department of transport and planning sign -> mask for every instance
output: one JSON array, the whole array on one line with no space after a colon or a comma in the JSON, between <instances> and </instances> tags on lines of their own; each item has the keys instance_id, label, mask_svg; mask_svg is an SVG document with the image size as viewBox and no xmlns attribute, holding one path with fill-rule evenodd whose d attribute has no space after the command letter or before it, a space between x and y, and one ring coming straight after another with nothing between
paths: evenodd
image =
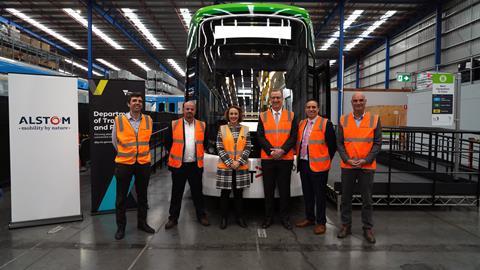
<instances>
[{"instance_id":1,"label":"department of transport and planning sign","mask_svg":"<svg viewBox=\"0 0 480 270\"><path fill-rule=\"evenodd\" d=\"M450 126L453 124L454 114L453 110L454 94L454 88L455 78L453 74L447 73L437 73L432 75L432 126Z\"/></svg>"}]
</instances>

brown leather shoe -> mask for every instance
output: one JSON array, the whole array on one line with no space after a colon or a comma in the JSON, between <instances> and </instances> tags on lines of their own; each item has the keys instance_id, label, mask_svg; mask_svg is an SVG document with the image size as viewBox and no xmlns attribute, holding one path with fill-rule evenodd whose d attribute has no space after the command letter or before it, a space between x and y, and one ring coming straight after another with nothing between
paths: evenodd
<instances>
[{"instance_id":1,"label":"brown leather shoe","mask_svg":"<svg viewBox=\"0 0 480 270\"><path fill-rule=\"evenodd\" d=\"M199 223L204 226L210 226L210 224L206 216L203 217L199 219Z\"/></svg>"},{"instance_id":2,"label":"brown leather shoe","mask_svg":"<svg viewBox=\"0 0 480 270\"><path fill-rule=\"evenodd\" d=\"M302 228L312 225L314 225L314 222L310 220L306 219L303 220L296 223L295 224L296 227Z\"/></svg>"},{"instance_id":3,"label":"brown leather shoe","mask_svg":"<svg viewBox=\"0 0 480 270\"><path fill-rule=\"evenodd\" d=\"M173 219L169 219L167 223L165 225L165 229L168 230L174 227L178 224L177 220Z\"/></svg>"},{"instance_id":4,"label":"brown leather shoe","mask_svg":"<svg viewBox=\"0 0 480 270\"><path fill-rule=\"evenodd\" d=\"M337 238L341 238L340 239L347 237L349 235L351 235L351 227L350 225L346 225L342 224L342 227L341 227L339 232L337 234Z\"/></svg>"},{"instance_id":5,"label":"brown leather shoe","mask_svg":"<svg viewBox=\"0 0 480 270\"><path fill-rule=\"evenodd\" d=\"M368 242L372 244L376 243L376 238L375 240L374 234L372 229L364 229L363 235L364 237L367 241Z\"/></svg>"},{"instance_id":6,"label":"brown leather shoe","mask_svg":"<svg viewBox=\"0 0 480 270\"><path fill-rule=\"evenodd\" d=\"M324 234L326 230L326 226L322 224L319 224L315 225L314 229L314 233L318 235L323 234Z\"/></svg>"}]
</instances>

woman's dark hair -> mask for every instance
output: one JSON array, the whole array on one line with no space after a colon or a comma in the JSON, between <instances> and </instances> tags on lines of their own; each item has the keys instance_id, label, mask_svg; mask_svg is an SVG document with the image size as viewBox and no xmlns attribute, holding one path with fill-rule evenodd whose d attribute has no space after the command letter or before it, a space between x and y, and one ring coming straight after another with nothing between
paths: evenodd
<instances>
[{"instance_id":1,"label":"woman's dark hair","mask_svg":"<svg viewBox=\"0 0 480 270\"><path fill-rule=\"evenodd\" d=\"M238 123L242 122L243 120L243 113L242 109L238 106L234 105L232 105L228 107L224 114L225 119L229 122L229 112L231 109L235 109L239 112L239 116Z\"/></svg>"}]
</instances>

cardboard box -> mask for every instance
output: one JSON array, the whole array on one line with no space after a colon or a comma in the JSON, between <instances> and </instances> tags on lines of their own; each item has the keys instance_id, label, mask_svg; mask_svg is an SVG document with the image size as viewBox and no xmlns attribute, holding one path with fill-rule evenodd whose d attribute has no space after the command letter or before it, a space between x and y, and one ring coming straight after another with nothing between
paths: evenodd
<instances>
[{"instance_id":1,"label":"cardboard box","mask_svg":"<svg viewBox=\"0 0 480 270\"><path fill-rule=\"evenodd\" d=\"M31 46L36 48L41 49L41 42L39 40L35 39L32 38L31 41Z\"/></svg>"},{"instance_id":2,"label":"cardboard box","mask_svg":"<svg viewBox=\"0 0 480 270\"><path fill-rule=\"evenodd\" d=\"M20 39L22 42L30 45L31 41L31 38L29 36L22 34L20 34Z\"/></svg>"},{"instance_id":3,"label":"cardboard box","mask_svg":"<svg viewBox=\"0 0 480 270\"><path fill-rule=\"evenodd\" d=\"M51 48L49 44L42 42L41 43L41 49L45 51L48 51L49 52Z\"/></svg>"}]
</instances>

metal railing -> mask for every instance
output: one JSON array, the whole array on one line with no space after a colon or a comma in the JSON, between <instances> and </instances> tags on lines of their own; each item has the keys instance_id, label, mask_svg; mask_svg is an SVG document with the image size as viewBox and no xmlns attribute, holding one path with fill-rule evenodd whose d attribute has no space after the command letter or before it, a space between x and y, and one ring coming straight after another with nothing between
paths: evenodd
<instances>
[{"instance_id":1,"label":"metal railing","mask_svg":"<svg viewBox=\"0 0 480 270\"><path fill-rule=\"evenodd\" d=\"M387 185L386 204L389 205L392 200L392 178L394 174L412 174L431 180L430 201L433 206L437 203L436 197L440 195L438 188L440 184L446 184L452 188L451 195L462 194L462 187L475 185L475 189L476 205L479 206L480 182L480 168L479 164L480 158L480 132L472 131L453 130L437 128L395 127L384 127L382 131L384 143L378 161L388 167L386 171L376 171L380 174L386 174L388 180ZM448 193L444 190L440 193L444 195ZM472 195L472 191L464 193Z\"/></svg>"},{"instance_id":2,"label":"metal railing","mask_svg":"<svg viewBox=\"0 0 480 270\"><path fill-rule=\"evenodd\" d=\"M166 161L168 156L167 153L168 149L166 149L165 142L166 133L168 128L165 127L152 133L150 141L150 148L153 153L152 154L152 169L155 174L158 163L160 166L161 170L166 163ZM155 122L154 125L156 124Z\"/></svg>"}]
</instances>

